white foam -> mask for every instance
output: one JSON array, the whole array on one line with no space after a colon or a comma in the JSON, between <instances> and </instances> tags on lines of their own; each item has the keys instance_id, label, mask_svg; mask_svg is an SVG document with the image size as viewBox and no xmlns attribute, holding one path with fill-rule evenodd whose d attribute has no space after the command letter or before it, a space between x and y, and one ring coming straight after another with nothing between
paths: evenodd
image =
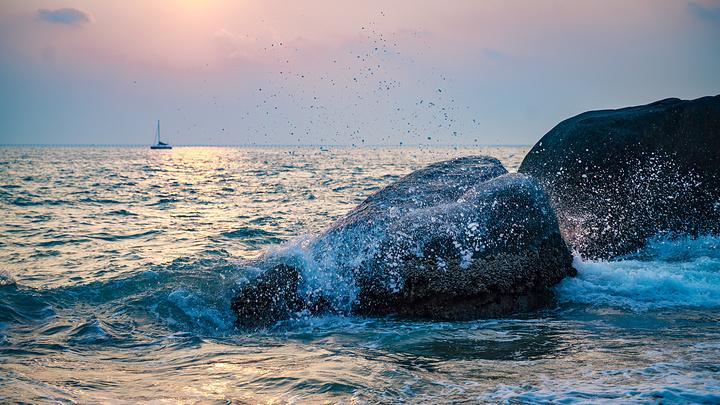
<instances>
[{"instance_id":1,"label":"white foam","mask_svg":"<svg viewBox=\"0 0 720 405\"><path fill-rule=\"evenodd\" d=\"M5 269L0 269L0 286L7 285L15 285L16 281L9 271Z\"/></svg>"},{"instance_id":2,"label":"white foam","mask_svg":"<svg viewBox=\"0 0 720 405\"><path fill-rule=\"evenodd\" d=\"M515 403L552 404L556 403L607 404L628 403L707 404L717 404L720 398L717 394L718 382L711 376L699 374L693 375L678 374L673 366L669 375L660 371L668 367L661 367L657 370L651 365L651 376L645 376L649 370L627 370L616 376L609 376L589 370L585 372L585 378L577 380L568 380L561 378L539 378L533 382L519 385L501 384L481 394L475 399L479 402L510 404ZM621 382L629 380L634 384L626 385Z\"/></svg>"},{"instance_id":3,"label":"white foam","mask_svg":"<svg viewBox=\"0 0 720 405\"><path fill-rule=\"evenodd\" d=\"M564 279L556 288L558 299L562 302L571 302L595 305L607 305L625 308L638 312L664 308L693 307L707 308L720 307L720 238L714 237L655 240L645 250L624 260L612 261L590 261L576 257L573 264L578 271L578 277Z\"/></svg>"},{"instance_id":4,"label":"white foam","mask_svg":"<svg viewBox=\"0 0 720 405\"><path fill-rule=\"evenodd\" d=\"M357 295L357 289L352 278L338 267L338 263L343 262L337 257L343 253L333 250L326 251L319 255L315 255L313 251L309 246L314 240L314 236L309 234L303 234L276 247L272 247L267 250L262 258L270 264L283 263L296 267L300 271L305 282L300 293L313 294L319 294L330 300L333 309L349 311Z\"/></svg>"}]
</instances>

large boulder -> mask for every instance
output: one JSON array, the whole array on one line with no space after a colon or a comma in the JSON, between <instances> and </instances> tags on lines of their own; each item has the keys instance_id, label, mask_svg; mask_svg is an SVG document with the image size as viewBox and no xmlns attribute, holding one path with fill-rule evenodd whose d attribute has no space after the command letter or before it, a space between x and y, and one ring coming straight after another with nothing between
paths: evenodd
<instances>
[{"instance_id":1,"label":"large boulder","mask_svg":"<svg viewBox=\"0 0 720 405\"><path fill-rule=\"evenodd\" d=\"M563 236L572 249L588 258L612 258L631 253L645 245L648 239L659 234L674 235L694 235L720 232L720 95L689 101L668 99L642 106L611 110L587 112L561 122L540 140L527 155L518 171L529 174L543 186L557 215Z\"/></svg>"},{"instance_id":2,"label":"large boulder","mask_svg":"<svg viewBox=\"0 0 720 405\"><path fill-rule=\"evenodd\" d=\"M408 175L371 196L304 247L312 259L294 263L299 268L297 277L283 268L282 286L289 280L299 286L290 288L291 294L267 287L260 288L274 296L266 298L274 302L288 299L300 303L268 310L272 314L301 311L326 310L374 315L395 314L405 317L446 320L465 320L483 317L494 317L534 309L546 302L550 287L565 277L575 275L570 252L561 237L553 210L538 184L531 177L521 174L508 174L497 159L486 157L464 157L434 164ZM243 313L252 317L263 312L246 308L247 294L242 293L232 302L242 324ZM252 292L256 284L250 283L248 289Z\"/></svg>"},{"instance_id":3,"label":"large boulder","mask_svg":"<svg viewBox=\"0 0 720 405\"><path fill-rule=\"evenodd\" d=\"M466 320L507 315L536 309L547 302L549 288L567 276L575 276L571 254L561 237L556 219L547 199L537 183L526 175L507 174L473 185L456 200L410 211L371 233L371 239L358 238L359 254L368 259L353 269L359 290L356 308L360 313L379 314L394 313L404 317L449 320Z\"/></svg>"}]
</instances>

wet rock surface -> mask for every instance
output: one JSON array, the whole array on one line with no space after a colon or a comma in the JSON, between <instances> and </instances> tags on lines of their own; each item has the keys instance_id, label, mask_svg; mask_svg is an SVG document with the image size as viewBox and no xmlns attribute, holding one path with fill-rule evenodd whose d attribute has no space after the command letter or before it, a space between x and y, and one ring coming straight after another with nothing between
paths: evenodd
<instances>
[{"instance_id":1,"label":"wet rock surface","mask_svg":"<svg viewBox=\"0 0 720 405\"><path fill-rule=\"evenodd\" d=\"M264 272L242 288L238 295L232 299L231 308L238 316L237 323L248 329L255 329L272 325L279 321L290 318L304 312L320 313L328 309L328 304L323 297L300 293L299 288L305 283L297 268L283 264L279 264Z\"/></svg>"},{"instance_id":2,"label":"wet rock surface","mask_svg":"<svg viewBox=\"0 0 720 405\"><path fill-rule=\"evenodd\" d=\"M448 320L466 320L484 317L495 317L535 309L544 304L549 296L549 288L567 276L575 276L571 254L561 237L553 210L539 185L529 176L517 173L509 174L497 159L482 156L460 158L434 164L405 176L369 197L306 246L314 265L298 264L299 270L285 266L248 284L232 302L240 322L250 325L280 319L295 311L332 311L376 315L395 314L403 317ZM331 281L330 285L318 282L318 278ZM344 299L337 299L345 287ZM348 307L338 302L350 302ZM343 280L341 284L331 282Z\"/></svg>"},{"instance_id":3,"label":"wet rock surface","mask_svg":"<svg viewBox=\"0 0 720 405\"><path fill-rule=\"evenodd\" d=\"M529 174L543 186L557 215L563 236L572 249L585 257L609 259L635 252L646 244L648 239L659 234L678 235L717 234L720 230L720 95L688 101L668 99L642 106L611 110L587 112L561 122L540 140L527 155L519 168L519 172Z\"/></svg>"},{"instance_id":4,"label":"wet rock surface","mask_svg":"<svg viewBox=\"0 0 720 405\"><path fill-rule=\"evenodd\" d=\"M565 278L576 274L569 251L561 238L553 212L543 192L533 180L523 174L506 174L475 185L455 201L412 211L385 227L376 248L362 266L354 269L359 290L356 310L361 313L378 314L394 313L404 317L449 320L466 320L507 315L537 309L549 299L548 288Z\"/></svg>"}]
</instances>

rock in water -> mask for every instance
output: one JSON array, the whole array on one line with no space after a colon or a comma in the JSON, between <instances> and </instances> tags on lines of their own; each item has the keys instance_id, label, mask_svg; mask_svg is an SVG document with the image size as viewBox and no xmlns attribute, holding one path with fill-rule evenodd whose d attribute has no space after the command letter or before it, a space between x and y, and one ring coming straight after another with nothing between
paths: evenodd
<instances>
[{"instance_id":1,"label":"rock in water","mask_svg":"<svg viewBox=\"0 0 720 405\"><path fill-rule=\"evenodd\" d=\"M612 258L633 252L645 245L648 238L661 234L717 234L720 230L720 95L689 101L667 99L643 106L611 110L587 112L561 122L535 145L522 162L519 172L529 174L543 186L557 215L564 238L575 251L588 258Z\"/></svg>"},{"instance_id":2,"label":"rock in water","mask_svg":"<svg viewBox=\"0 0 720 405\"><path fill-rule=\"evenodd\" d=\"M322 297L317 297L310 294L300 294L298 290L304 284L304 280L296 268L284 264L280 264L261 274L250 283L246 285L232 301L231 308L238 316L238 324L248 329L255 329L271 325L277 322L291 317L298 313L306 311L316 313L322 312L327 309L327 304Z\"/></svg>"},{"instance_id":3,"label":"rock in water","mask_svg":"<svg viewBox=\"0 0 720 405\"><path fill-rule=\"evenodd\" d=\"M299 310L302 304L298 295L298 286L301 280L301 276L296 269L285 264L281 264L271 269L266 271L259 276L250 284L246 285L232 301L231 308L238 316L238 323L247 328L252 329L273 324L280 320L287 319L295 311Z\"/></svg>"},{"instance_id":4,"label":"rock in water","mask_svg":"<svg viewBox=\"0 0 720 405\"><path fill-rule=\"evenodd\" d=\"M535 181L523 174L508 174L497 159L486 157L464 157L434 164L410 174L374 194L334 224L309 245L319 263L332 263L339 276L354 280L356 291L352 310L365 314L396 314L406 317L449 320L464 320L505 315L534 309L546 301L548 288L567 276L575 274L570 253L560 235L556 218L546 197Z\"/></svg>"},{"instance_id":5,"label":"rock in water","mask_svg":"<svg viewBox=\"0 0 720 405\"><path fill-rule=\"evenodd\" d=\"M560 235L556 218L544 193L533 179L523 174L509 174L497 159L486 157L464 157L434 164L410 174L375 193L305 246L306 253L291 261L296 267L280 264L244 286L232 304L240 325L252 328L269 325L285 318L326 311L377 315L394 314L406 317L445 320L464 320L505 315L534 309L547 301L549 288L565 277L575 275L570 253Z\"/></svg>"}]
</instances>

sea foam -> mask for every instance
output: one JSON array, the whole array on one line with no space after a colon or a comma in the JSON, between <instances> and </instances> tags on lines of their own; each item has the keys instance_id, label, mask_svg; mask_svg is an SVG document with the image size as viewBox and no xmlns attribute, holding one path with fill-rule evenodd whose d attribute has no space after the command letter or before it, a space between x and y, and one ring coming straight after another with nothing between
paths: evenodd
<instances>
[{"instance_id":1,"label":"sea foam","mask_svg":"<svg viewBox=\"0 0 720 405\"><path fill-rule=\"evenodd\" d=\"M578 276L574 278L566 278L555 288L559 302L570 302L594 305L606 305L628 309L635 312L644 312L650 310L686 307L711 308L720 307L720 237L702 237L702 238L656 239L640 252L616 261L593 261L575 257L573 265L578 271Z\"/></svg>"}]
</instances>

